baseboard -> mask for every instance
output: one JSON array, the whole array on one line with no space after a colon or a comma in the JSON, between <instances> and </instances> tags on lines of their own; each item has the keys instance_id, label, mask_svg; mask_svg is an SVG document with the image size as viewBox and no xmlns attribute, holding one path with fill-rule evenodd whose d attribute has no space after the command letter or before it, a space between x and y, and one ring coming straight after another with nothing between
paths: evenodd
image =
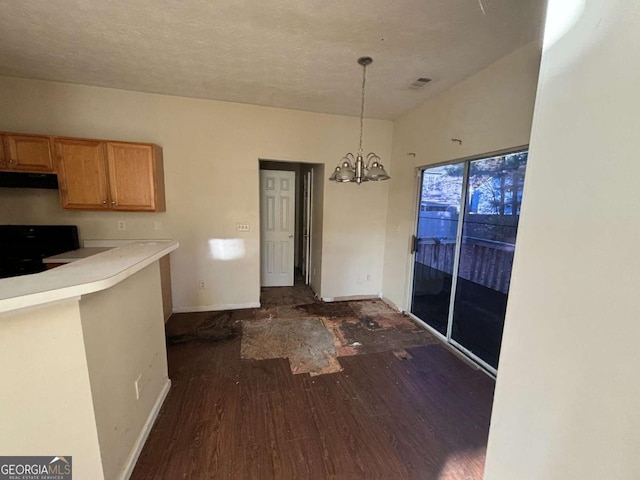
<instances>
[{"instance_id":1,"label":"baseboard","mask_svg":"<svg viewBox=\"0 0 640 480\"><path fill-rule=\"evenodd\" d=\"M405 310L386 297L385 296L381 296L381 300L391 308L399 312L400 313L405 313Z\"/></svg>"},{"instance_id":2,"label":"baseboard","mask_svg":"<svg viewBox=\"0 0 640 480\"><path fill-rule=\"evenodd\" d=\"M251 303L233 304L227 304L207 305L203 306L181 307L173 307L173 313L189 313L204 312L213 311L232 310L252 308L260 308L260 302L249 302Z\"/></svg>"},{"instance_id":3,"label":"baseboard","mask_svg":"<svg viewBox=\"0 0 640 480\"><path fill-rule=\"evenodd\" d=\"M123 474L120 478L124 480L128 480L130 477L134 469L140 454L157 417L170 389L171 384L171 380L168 379L160 392L142 429L127 460Z\"/></svg>"},{"instance_id":4,"label":"baseboard","mask_svg":"<svg viewBox=\"0 0 640 480\"><path fill-rule=\"evenodd\" d=\"M379 295L354 295L350 296L326 297L321 298L322 301L328 303L332 302L345 301L368 300L375 299L379 299L382 297Z\"/></svg>"}]
</instances>

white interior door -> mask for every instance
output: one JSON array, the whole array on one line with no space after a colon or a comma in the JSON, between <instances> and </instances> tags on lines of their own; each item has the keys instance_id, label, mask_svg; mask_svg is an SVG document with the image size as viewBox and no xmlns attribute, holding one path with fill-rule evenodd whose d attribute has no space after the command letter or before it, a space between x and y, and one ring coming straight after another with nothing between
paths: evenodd
<instances>
[{"instance_id":1,"label":"white interior door","mask_svg":"<svg viewBox=\"0 0 640 480\"><path fill-rule=\"evenodd\" d=\"M311 217L312 187L312 176L313 172L312 170L304 174L303 181L303 201L302 224L302 238L303 242L302 249L302 273L307 285L310 283L311 245L311 229L312 221Z\"/></svg>"},{"instance_id":2,"label":"white interior door","mask_svg":"<svg viewBox=\"0 0 640 480\"><path fill-rule=\"evenodd\" d=\"M278 286L294 286L294 243L295 221L295 172L290 171L260 170L261 249L261 283L263 287Z\"/></svg>"}]
</instances>

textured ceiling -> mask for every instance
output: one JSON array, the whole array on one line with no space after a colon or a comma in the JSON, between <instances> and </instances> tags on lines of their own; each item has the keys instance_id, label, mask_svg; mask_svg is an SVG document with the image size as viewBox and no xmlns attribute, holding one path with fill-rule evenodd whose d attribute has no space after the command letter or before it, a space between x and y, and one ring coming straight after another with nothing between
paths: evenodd
<instances>
[{"instance_id":1,"label":"textured ceiling","mask_svg":"<svg viewBox=\"0 0 640 480\"><path fill-rule=\"evenodd\" d=\"M361 69L355 59L366 54L375 60L367 71L367 117L393 119L539 36L545 1L539 0L253 0L23 0L0 2L0 74L133 90L358 116ZM434 79L420 91L408 87L420 76Z\"/></svg>"}]
</instances>

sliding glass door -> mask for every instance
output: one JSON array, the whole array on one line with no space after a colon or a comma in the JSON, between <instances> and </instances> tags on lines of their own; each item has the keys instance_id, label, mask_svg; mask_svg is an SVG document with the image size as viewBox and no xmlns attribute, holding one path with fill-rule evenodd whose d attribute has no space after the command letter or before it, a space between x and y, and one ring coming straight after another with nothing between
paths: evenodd
<instances>
[{"instance_id":1,"label":"sliding glass door","mask_svg":"<svg viewBox=\"0 0 640 480\"><path fill-rule=\"evenodd\" d=\"M527 151L423 169L417 232L414 243L414 276L411 312L454 345L495 373L497 369L524 183Z\"/></svg>"},{"instance_id":2,"label":"sliding glass door","mask_svg":"<svg viewBox=\"0 0 640 480\"><path fill-rule=\"evenodd\" d=\"M460 214L462 202L464 171L465 164L459 163L451 165L435 167L423 170L417 229L414 239L414 274L411 312L442 335L447 335L449 321L454 268Z\"/></svg>"}]
</instances>

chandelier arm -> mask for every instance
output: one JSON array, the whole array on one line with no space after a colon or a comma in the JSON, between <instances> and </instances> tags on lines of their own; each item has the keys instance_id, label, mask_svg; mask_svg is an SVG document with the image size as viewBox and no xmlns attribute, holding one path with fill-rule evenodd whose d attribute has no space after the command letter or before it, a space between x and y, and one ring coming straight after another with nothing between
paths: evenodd
<instances>
[{"instance_id":1,"label":"chandelier arm","mask_svg":"<svg viewBox=\"0 0 640 480\"><path fill-rule=\"evenodd\" d=\"M342 159L342 161L347 161L351 167L355 167L355 156L351 153L347 153Z\"/></svg>"},{"instance_id":2,"label":"chandelier arm","mask_svg":"<svg viewBox=\"0 0 640 480\"><path fill-rule=\"evenodd\" d=\"M368 169L370 168L372 163L376 161L381 162L381 158L376 154L374 152L370 152L366 157L366 168Z\"/></svg>"}]
</instances>

